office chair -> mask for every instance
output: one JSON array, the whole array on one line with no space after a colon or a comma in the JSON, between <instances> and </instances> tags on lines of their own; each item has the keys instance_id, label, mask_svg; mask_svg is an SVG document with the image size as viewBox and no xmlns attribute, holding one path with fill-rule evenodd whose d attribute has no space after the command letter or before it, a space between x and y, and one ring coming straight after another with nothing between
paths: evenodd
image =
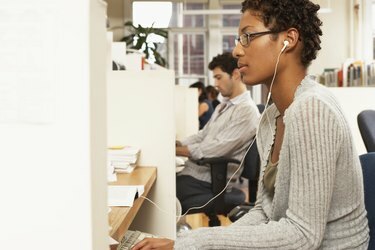
<instances>
[{"instance_id":1,"label":"office chair","mask_svg":"<svg viewBox=\"0 0 375 250\"><path fill-rule=\"evenodd\" d=\"M360 112L357 117L358 126L367 151L368 152L375 152L375 110L365 110L361 112Z\"/></svg>"},{"instance_id":2,"label":"office chair","mask_svg":"<svg viewBox=\"0 0 375 250\"><path fill-rule=\"evenodd\" d=\"M364 183L364 189L365 205L367 212L368 223L370 231L370 240L368 250L375 249L375 194L374 196L375 190L375 152L369 152L371 153L364 154L360 156L360 159L362 167Z\"/></svg>"},{"instance_id":3,"label":"office chair","mask_svg":"<svg viewBox=\"0 0 375 250\"><path fill-rule=\"evenodd\" d=\"M195 196L193 200L184 202L184 207L192 207L198 204L205 204L210 199L220 193L224 188L227 183L227 167L229 163L233 163L240 164L240 161L223 157L216 157L212 158L204 158L199 161L199 165L209 165L211 168L212 188L212 192L203 195ZM203 212L209 217L209 227L221 225L218 215L226 215L235 207L245 203L246 195L239 188L232 187L230 191L224 192L215 199L204 208L190 211L189 213L198 213ZM260 161L256 143L255 140L245 157L244 168L241 176L245 178L249 179L249 196L252 203L254 203L256 197L257 179L259 175L259 169Z\"/></svg>"},{"instance_id":4,"label":"office chair","mask_svg":"<svg viewBox=\"0 0 375 250\"><path fill-rule=\"evenodd\" d=\"M265 105L263 104L257 104L258 109L261 114L262 114L265 108Z\"/></svg>"},{"instance_id":5,"label":"office chair","mask_svg":"<svg viewBox=\"0 0 375 250\"><path fill-rule=\"evenodd\" d=\"M209 217L209 226L220 226L220 220L218 219L218 215L227 215L234 208L240 205L244 205L248 211L255 202L256 198L257 187L260 165L260 160L255 140L245 157L243 170L240 176L248 179L249 186L248 187L250 204L245 203L246 195L241 190L234 187L228 192L224 192L202 209L191 210L188 214L203 212ZM216 157L212 158L203 158L197 163L200 165L209 165L211 168L212 192L203 195L195 196L191 201L184 201L184 207L193 207L198 205L196 204L204 204L213 197L220 193L223 190L227 183L227 167L229 163L233 163L240 164L240 161L223 157ZM242 216L245 210L242 209L237 213L232 216L238 217ZM262 104L257 105L260 112L264 110L264 105Z\"/></svg>"}]
</instances>

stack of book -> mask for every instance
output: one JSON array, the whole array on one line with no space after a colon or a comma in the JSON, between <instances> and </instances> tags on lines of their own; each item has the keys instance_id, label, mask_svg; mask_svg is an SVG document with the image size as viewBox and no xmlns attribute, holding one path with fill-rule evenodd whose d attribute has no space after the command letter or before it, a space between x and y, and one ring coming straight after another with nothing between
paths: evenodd
<instances>
[{"instance_id":1,"label":"stack of book","mask_svg":"<svg viewBox=\"0 0 375 250\"><path fill-rule=\"evenodd\" d=\"M323 73L318 80L323 84L328 87L342 87L342 77L343 71L339 69L333 68L326 68Z\"/></svg>"},{"instance_id":2,"label":"stack of book","mask_svg":"<svg viewBox=\"0 0 375 250\"><path fill-rule=\"evenodd\" d=\"M132 172L136 165L140 152L140 148L135 146L118 146L114 147L109 147L108 152L108 162L110 166L109 167L113 169L115 173L128 173Z\"/></svg>"},{"instance_id":3,"label":"stack of book","mask_svg":"<svg viewBox=\"0 0 375 250\"><path fill-rule=\"evenodd\" d=\"M326 68L322 74L318 76L319 82L329 87L360 87L375 86L375 61L370 61L370 62L359 60L355 60L349 57L343 64L342 68Z\"/></svg>"},{"instance_id":4,"label":"stack of book","mask_svg":"<svg viewBox=\"0 0 375 250\"><path fill-rule=\"evenodd\" d=\"M375 86L375 62L371 62L366 65L367 77L367 86Z\"/></svg>"}]
</instances>

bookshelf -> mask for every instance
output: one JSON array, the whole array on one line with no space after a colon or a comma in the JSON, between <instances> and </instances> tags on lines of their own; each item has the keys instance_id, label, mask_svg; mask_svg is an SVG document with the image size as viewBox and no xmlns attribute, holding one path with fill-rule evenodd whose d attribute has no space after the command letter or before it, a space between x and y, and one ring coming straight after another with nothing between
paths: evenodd
<instances>
[{"instance_id":1,"label":"bookshelf","mask_svg":"<svg viewBox=\"0 0 375 250\"><path fill-rule=\"evenodd\" d=\"M346 60L343 64L341 68L331 68L325 69L323 73L319 77L320 82L329 87L375 87L375 61L367 62L360 60L356 60L351 58Z\"/></svg>"}]
</instances>

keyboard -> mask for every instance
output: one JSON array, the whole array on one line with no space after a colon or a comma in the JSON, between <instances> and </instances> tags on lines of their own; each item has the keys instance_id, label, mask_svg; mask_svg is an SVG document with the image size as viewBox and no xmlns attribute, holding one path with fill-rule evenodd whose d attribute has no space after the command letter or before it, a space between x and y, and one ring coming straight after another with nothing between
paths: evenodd
<instances>
[{"instance_id":1,"label":"keyboard","mask_svg":"<svg viewBox=\"0 0 375 250\"><path fill-rule=\"evenodd\" d=\"M143 233L145 232L128 230L127 231L119 244L117 248L117 250L130 250L135 244L139 242L145 238L157 238L157 237L151 234Z\"/></svg>"}]
</instances>

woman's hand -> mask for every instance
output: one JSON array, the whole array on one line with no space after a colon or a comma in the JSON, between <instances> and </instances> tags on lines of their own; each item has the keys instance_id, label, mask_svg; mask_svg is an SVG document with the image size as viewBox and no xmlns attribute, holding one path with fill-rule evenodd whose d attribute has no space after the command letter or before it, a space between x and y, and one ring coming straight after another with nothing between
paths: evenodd
<instances>
[{"instance_id":1,"label":"woman's hand","mask_svg":"<svg viewBox=\"0 0 375 250\"><path fill-rule=\"evenodd\" d=\"M133 250L145 250L152 249L169 250L173 250L174 242L174 241L169 239L163 238L145 238L134 246L132 249Z\"/></svg>"}]
</instances>

